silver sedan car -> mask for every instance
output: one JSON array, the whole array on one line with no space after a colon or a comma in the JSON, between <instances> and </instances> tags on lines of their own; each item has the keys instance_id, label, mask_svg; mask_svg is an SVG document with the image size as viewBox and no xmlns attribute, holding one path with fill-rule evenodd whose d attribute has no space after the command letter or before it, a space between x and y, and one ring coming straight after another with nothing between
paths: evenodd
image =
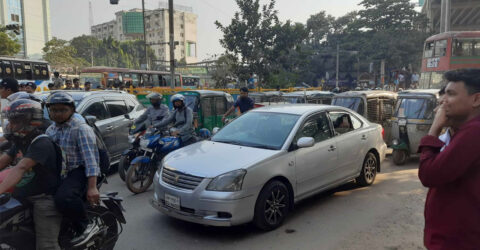
<instances>
[{"instance_id":1,"label":"silver sedan car","mask_svg":"<svg viewBox=\"0 0 480 250\"><path fill-rule=\"evenodd\" d=\"M301 104L271 106L253 110L236 119L222 129L209 140L200 142L178 150L171 153L164 158L154 178L155 191L151 204L160 211L172 217L191 222L216 226L231 226L253 221L256 226L265 230L271 230L280 226L296 202L325 190L333 188L353 180L359 185L365 186L373 184L381 163L385 157L386 146L382 139L383 129L380 125L372 123L349 109L335 106Z\"/></svg>"}]
</instances>

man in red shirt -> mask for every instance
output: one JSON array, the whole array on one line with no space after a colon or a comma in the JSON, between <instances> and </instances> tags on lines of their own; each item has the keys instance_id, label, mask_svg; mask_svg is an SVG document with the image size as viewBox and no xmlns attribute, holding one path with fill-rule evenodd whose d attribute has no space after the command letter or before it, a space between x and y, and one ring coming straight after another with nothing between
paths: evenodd
<instances>
[{"instance_id":1,"label":"man in red shirt","mask_svg":"<svg viewBox=\"0 0 480 250\"><path fill-rule=\"evenodd\" d=\"M462 69L445 73L445 77L448 81L443 102L437 110L435 118L428 135L422 138L419 150L421 154L419 172L419 177L423 185L429 188L425 206L425 219L424 244L429 250L446 249L480 249L480 155L479 151L480 145L480 69ZM444 144L438 137L443 129L451 123L458 125L449 145L440 151Z\"/></svg>"}]
</instances>

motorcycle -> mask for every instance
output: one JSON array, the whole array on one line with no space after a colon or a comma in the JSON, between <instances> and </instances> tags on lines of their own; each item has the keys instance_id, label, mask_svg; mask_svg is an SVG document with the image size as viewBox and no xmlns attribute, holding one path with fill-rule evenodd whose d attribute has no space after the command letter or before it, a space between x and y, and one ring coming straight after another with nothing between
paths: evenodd
<instances>
[{"instance_id":1,"label":"motorcycle","mask_svg":"<svg viewBox=\"0 0 480 250\"><path fill-rule=\"evenodd\" d=\"M124 210L121 203L124 199L117 197L118 193L114 192L100 195L101 205L95 206L88 206L87 213L89 219L96 222L100 229L91 239L82 245L73 247L69 242L73 237L73 232L71 224L66 218L63 219L58 240L61 249L71 249L92 250L96 249L113 250L119 236L123 230L122 224L127 224L123 212ZM35 236L33 216L33 211L31 205L26 201L13 198L8 192L0 195L0 250L15 249L35 249ZM107 183L104 174L99 180L98 188L103 183ZM0 171L0 183L5 176L8 170Z\"/></svg>"},{"instance_id":2,"label":"motorcycle","mask_svg":"<svg viewBox=\"0 0 480 250\"><path fill-rule=\"evenodd\" d=\"M139 147L140 138L145 134L146 130L146 125L147 124L143 123L139 125L133 124L129 130L128 140L132 147L123 152L119 162L118 168L118 172L121 179L125 181L127 172L133 159L138 156L141 151Z\"/></svg>"},{"instance_id":3,"label":"motorcycle","mask_svg":"<svg viewBox=\"0 0 480 250\"><path fill-rule=\"evenodd\" d=\"M157 164L169 153L181 147L181 142L180 138L174 136L170 136L170 133L164 131L160 131L154 128L149 128L145 134L141 138L139 142L139 149L141 154L132 160L127 172L126 179L127 186L130 191L136 194L144 192L150 187L153 182L154 175L157 170Z\"/></svg>"}]
</instances>

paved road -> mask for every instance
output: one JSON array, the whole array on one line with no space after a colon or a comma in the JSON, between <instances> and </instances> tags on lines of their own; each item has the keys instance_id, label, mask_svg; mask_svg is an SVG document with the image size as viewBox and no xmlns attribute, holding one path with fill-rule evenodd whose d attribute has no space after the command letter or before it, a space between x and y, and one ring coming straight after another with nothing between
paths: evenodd
<instances>
[{"instance_id":1,"label":"paved road","mask_svg":"<svg viewBox=\"0 0 480 250\"><path fill-rule=\"evenodd\" d=\"M246 225L228 228L206 227L169 218L151 207L148 202L153 192L152 187L147 193L132 195L117 175L112 175L109 179L110 183L102 188L102 191L119 191L125 202L127 224L115 248L120 250L177 249L325 249L423 249L422 239L423 235L423 208L426 192L418 180L417 175L418 160L413 160L401 167L395 166L388 157L383 164L383 172L379 174L373 186L364 188L359 188L352 184L348 184L332 192L317 195L299 203L281 227L275 231L263 232L250 225Z\"/></svg>"}]
</instances>

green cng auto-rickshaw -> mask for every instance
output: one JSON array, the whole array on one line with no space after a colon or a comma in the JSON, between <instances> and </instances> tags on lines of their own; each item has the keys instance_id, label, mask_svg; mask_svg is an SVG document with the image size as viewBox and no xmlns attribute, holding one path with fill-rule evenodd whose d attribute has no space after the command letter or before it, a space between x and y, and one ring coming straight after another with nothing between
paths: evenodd
<instances>
[{"instance_id":1,"label":"green cng auto-rickshaw","mask_svg":"<svg viewBox=\"0 0 480 250\"><path fill-rule=\"evenodd\" d=\"M421 138L427 134L433 122L434 116L434 110L437 105L438 99L439 98L438 89L420 89L418 90L411 90L403 91L398 94L398 99L394 115L392 119L392 146L393 151L392 156L394 164L399 165L403 165L411 154L416 154Z\"/></svg>"},{"instance_id":2,"label":"green cng auto-rickshaw","mask_svg":"<svg viewBox=\"0 0 480 250\"><path fill-rule=\"evenodd\" d=\"M223 127L222 117L231 106L233 105L234 101L233 97L229 94L224 92L219 91L201 90L191 90L189 91L181 91L177 93L181 94L185 96L185 104L193 110L194 114L194 124L197 133L201 128L206 128L210 131L212 131L214 127Z\"/></svg>"},{"instance_id":3,"label":"green cng auto-rickshaw","mask_svg":"<svg viewBox=\"0 0 480 250\"><path fill-rule=\"evenodd\" d=\"M384 129L384 140L387 145L390 145L391 124L390 120L393 114L395 105L397 98L397 94L391 91L375 90L368 90L366 91L351 91L338 94L332 99L332 105L342 106L350 109L358 113L366 118L370 121L381 125Z\"/></svg>"}]
</instances>

